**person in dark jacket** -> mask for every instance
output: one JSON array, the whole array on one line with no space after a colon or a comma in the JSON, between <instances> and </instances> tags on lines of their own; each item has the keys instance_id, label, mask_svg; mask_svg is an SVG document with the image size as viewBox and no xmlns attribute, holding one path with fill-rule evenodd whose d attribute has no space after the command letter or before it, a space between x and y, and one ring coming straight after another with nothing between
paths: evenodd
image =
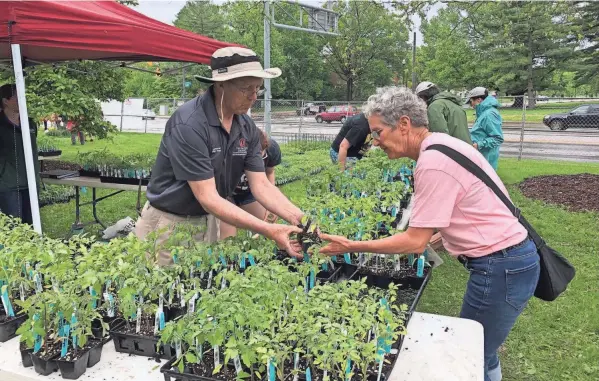
<instances>
[{"instance_id":1,"label":"person in dark jacket","mask_svg":"<svg viewBox=\"0 0 599 381\"><path fill-rule=\"evenodd\" d=\"M445 133L472 145L470 134L468 128L467 118L460 99L454 95L448 92L441 92L437 86L431 82L421 82L416 89L416 95L422 99L427 103L427 114L429 122L429 131Z\"/></svg>"},{"instance_id":2,"label":"person in dark jacket","mask_svg":"<svg viewBox=\"0 0 599 381\"><path fill-rule=\"evenodd\" d=\"M7 215L20 218L24 223L33 224L33 220L30 205L29 194L22 133L19 115L19 109L15 85L7 84L0 87L0 212ZM29 118L29 132L30 136L36 175L39 174L39 165L36 140L37 134L37 125L34 120Z\"/></svg>"}]
</instances>

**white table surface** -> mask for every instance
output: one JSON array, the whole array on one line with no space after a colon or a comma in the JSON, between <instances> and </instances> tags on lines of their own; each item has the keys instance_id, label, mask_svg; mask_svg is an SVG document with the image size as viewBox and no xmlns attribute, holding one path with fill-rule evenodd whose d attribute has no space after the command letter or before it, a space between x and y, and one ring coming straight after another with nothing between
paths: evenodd
<instances>
[{"instance_id":1,"label":"white table surface","mask_svg":"<svg viewBox=\"0 0 599 381\"><path fill-rule=\"evenodd\" d=\"M483 381L483 328L479 323L469 320L422 313L414 313L408 326L408 334L405 339L395 367L390 377L390 381L433 381L437 380L450 381ZM80 380L89 381L163 381L164 377L160 372L160 368L166 361L162 359L160 364L146 357L132 356L115 352L114 344L111 340L104 347L101 360L96 366L87 370ZM0 381L48 381L63 380L58 371L46 377L38 375L33 368L23 368L21 362L18 337L4 343L0 343Z\"/></svg>"},{"instance_id":2,"label":"white table surface","mask_svg":"<svg viewBox=\"0 0 599 381\"><path fill-rule=\"evenodd\" d=\"M94 188L99 188L120 190L131 191L138 191L139 186L137 185L122 184L110 183L105 183L101 182L99 178L89 177L75 177L62 179L42 178L42 182L48 184L59 185L76 186ZM146 185L141 187L142 192L146 192Z\"/></svg>"},{"instance_id":3,"label":"white table surface","mask_svg":"<svg viewBox=\"0 0 599 381\"><path fill-rule=\"evenodd\" d=\"M482 325L476 321L446 316L422 313L414 313L407 327L408 333L405 338L395 366L388 381L484 381L484 338Z\"/></svg>"}]
</instances>

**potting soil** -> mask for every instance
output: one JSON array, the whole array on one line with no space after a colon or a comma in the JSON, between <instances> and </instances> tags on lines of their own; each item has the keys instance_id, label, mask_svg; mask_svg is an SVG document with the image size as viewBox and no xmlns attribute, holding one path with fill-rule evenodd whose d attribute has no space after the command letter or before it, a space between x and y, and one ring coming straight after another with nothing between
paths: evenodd
<instances>
[{"instance_id":1,"label":"potting soil","mask_svg":"<svg viewBox=\"0 0 599 381\"><path fill-rule=\"evenodd\" d=\"M140 326L140 331L138 334L136 331L136 320L128 321L128 324L123 324L114 331L124 333L137 335L149 337L154 337L154 328L155 318L153 317L149 318L149 317L142 316Z\"/></svg>"},{"instance_id":2,"label":"potting soil","mask_svg":"<svg viewBox=\"0 0 599 381\"><path fill-rule=\"evenodd\" d=\"M217 379L222 380L232 380L236 378L236 373L234 369L230 367L225 365L221 369L218 373L213 375L212 373L214 369L214 354L212 349L204 354L203 358L201 362L197 364L187 364L192 374L199 376Z\"/></svg>"},{"instance_id":3,"label":"potting soil","mask_svg":"<svg viewBox=\"0 0 599 381\"><path fill-rule=\"evenodd\" d=\"M83 348L79 348L78 347L76 355L74 349L71 347L67 353L66 357L61 357L56 360L63 361L70 361L68 362L74 361L78 359L84 355L90 350L93 345L94 344L90 341L89 340Z\"/></svg>"},{"instance_id":4,"label":"potting soil","mask_svg":"<svg viewBox=\"0 0 599 381\"><path fill-rule=\"evenodd\" d=\"M565 207L571 211L594 211L599 212L599 197L596 195L599 188L599 175L589 174L577 174L573 175L562 175L540 176L529 178L520 183L519 187L523 194L527 197L544 201L548 203L560 205Z\"/></svg>"}]
</instances>

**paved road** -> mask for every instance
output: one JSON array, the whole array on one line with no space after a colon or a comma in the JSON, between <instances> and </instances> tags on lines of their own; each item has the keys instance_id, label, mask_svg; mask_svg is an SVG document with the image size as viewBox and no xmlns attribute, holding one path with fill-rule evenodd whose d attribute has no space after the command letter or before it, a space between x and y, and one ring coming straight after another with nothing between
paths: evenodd
<instances>
[{"instance_id":1,"label":"paved road","mask_svg":"<svg viewBox=\"0 0 599 381\"><path fill-rule=\"evenodd\" d=\"M570 129L566 131L551 131L547 127L536 124L531 124L526 126L524 134L523 158L550 159L595 162L599 162L599 129ZM298 133L336 135L341 127L340 122L324 123L320 124L315 121L293 117L277 118L272 120L272 132L274 137L278 139L287 139L289 135ZM142 121L140 117L123 117L123 131L134 132L163 133L167 118L158 116L155 120ZM518 124L505 124L504 131L505 142L501 149L502 155L509 156L518 156L521 130ZM111 122L118 126L120 125L120 117L109 117ZM263 127L263 121L257 119L256 123L259 127Z\"/></svg>"}]
</instances>

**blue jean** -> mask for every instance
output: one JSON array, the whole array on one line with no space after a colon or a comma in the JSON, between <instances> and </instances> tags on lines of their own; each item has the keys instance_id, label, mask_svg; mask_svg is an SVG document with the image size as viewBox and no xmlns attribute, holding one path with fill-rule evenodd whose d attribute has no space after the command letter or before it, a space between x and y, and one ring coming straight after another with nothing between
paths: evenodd
<instances>
[{"instance_id":1,"label":"blue jean","mask_svg":"<svg viewBox=\"0 0 599 381\"><path fill-rule=\"evenodd\" d=\"M330 148L330 157L332 161L332 163L336 164L338 161L338 152L333 149L334 148ZM346 164L348 164L352 165L356 163L358 159L357 157L346 157Z\"/></svg>"},{"instance_id":2,"label":"blue jean","mask_svg":"<svg viewBox=\"0 0 599 381\"><path fill-rule=\"evenodd\" d=\"M521 313L534 293L538 281L540 270L539 259L535 244L528 239L506 250L502 250L480 258L467 258L463 265L469 270L470 275L463 301L460 317L477 321L483 325L484 335L485 381L501 381L501 369L497 351L510 332L517 318Z\"/></svg>"},{"instance_id":3,"label":"blue jean","mask_svg":"<svg viewBox=\"0 0 599 381\"><path fill-rule=\"evenodd\" d=\"M0 192L0 212L7 215L20 218L22 222L32 225L33 223L31 208L30 206L29 193L28 189L22 189L10 191Z\"/></svg>"}]
</instances>

